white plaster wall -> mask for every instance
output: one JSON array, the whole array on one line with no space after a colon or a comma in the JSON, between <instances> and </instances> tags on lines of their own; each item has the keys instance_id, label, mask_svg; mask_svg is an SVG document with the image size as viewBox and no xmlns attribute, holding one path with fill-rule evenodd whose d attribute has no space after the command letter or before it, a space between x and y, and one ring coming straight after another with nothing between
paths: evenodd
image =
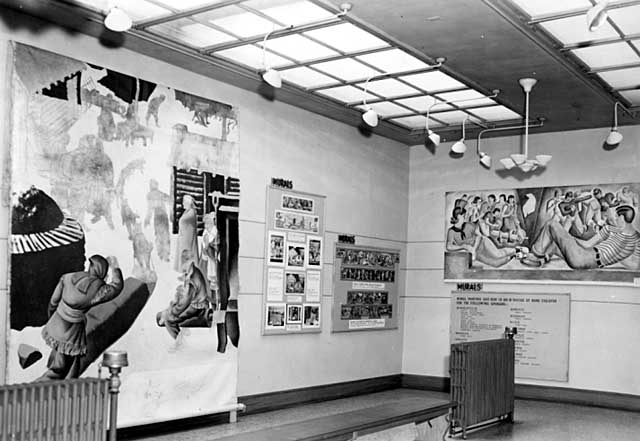
<instances>
[{"instance_id":1,"label":"white plaster wall","mask_svg":"<svg viewBox=\"0 0 640 441\"><path fill-rule=\"evenodd\" d=\"M503 177L497 172L502 166L494 165L493 170L486 170L479 165L475 150L476 140L467 140L468 150L462 160L448 157L449 144L440 145L434 155L422 146L411 147L408 239L404 331L403 373L448 377L450 296L456 285L443 283L444 238L445 232L444 195L446 191L599 183L636 182L640 179L640 125L619 129L624 136L623 144L613 151L603 151L602 143L608 133L608 129L598 129L548 134L530 135L529 154L553 153L553 159L545 172L526 179ZM569 383L518 380L523 383L607 391L640 395L640 346L637 342L640 331L640 287L484 283L484 290L502 292L569 292L571 296L569 375ZM507 137L482 141L482 149L494 157L494 164L498 164L498 159L520 150L520 137Z\"/></svg>"},{"instance_id":2,"label":"white plaster wall","mask_svg":"<svg viewBox=\"0 0 640 441\"><path fill-rule=\"evenodd\" d=\"M266 187L272 177L292 179L297 190L326 195L326 274L332 271L330 255L337 233L355 234L359 244L372 244L405 250L409 184L409 147L377 136L365 138L354 128L276 101L267 101L260 96L123 49L109 49L101 46L96 39L47 27L37 34L18 26L10 30L0 21L0 43L12 39L192 93L234 105L238 108L241 157L240 268L241 288L239 298L241 336L239 352L238 395L247 395L400 373L402 356L402 330L331 334L329 319L332 297L328 295L323 296L324 320L321 334L263 337L261 333ZM0 207L0 244L6 244L8 208ZM0 274L0 295L5 296L6 269L2 266ZM0 76L0 84L6 84L7 80ZM0 314L6 305L0 301ZM330 273L324 283L331 283Z\"/></svg>"}]
</instances>

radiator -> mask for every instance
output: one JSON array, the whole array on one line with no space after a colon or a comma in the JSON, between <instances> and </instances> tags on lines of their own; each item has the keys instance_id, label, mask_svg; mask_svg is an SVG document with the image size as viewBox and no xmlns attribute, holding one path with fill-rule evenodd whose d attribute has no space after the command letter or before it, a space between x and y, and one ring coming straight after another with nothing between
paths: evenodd
<instances>
[{"instance_id":1,"label":"radiator","mask_svg":"<svg viewBox=\"0 0 640 441\"><path fill-rule=\"evenodd\" d=\"M451 400L457 402L457 406L453 411L450 426L451 434L462 433L465 439L467 428L479 427L483 423L504 420L513 421L514 401L514 339L500 339L473 342L452 344L450 358Z\"/></svg>"},{"instance_id":2,"label":"radiator","mask_svg":"<svg viewBox=\"0 0 640 441\"><path fill-rule=\"evenodd\" d=\"M0 386L0 441L105 441L107 435L109 402L108 379L85 378L81 379L38 382Z\"/></svg>"}]
</instances>

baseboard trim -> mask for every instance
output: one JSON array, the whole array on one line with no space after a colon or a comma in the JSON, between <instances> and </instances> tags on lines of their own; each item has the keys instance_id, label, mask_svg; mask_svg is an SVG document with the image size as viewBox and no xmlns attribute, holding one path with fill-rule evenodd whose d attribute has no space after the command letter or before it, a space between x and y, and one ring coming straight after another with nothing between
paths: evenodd
<instances>
[{"instance_id":1,"label":"baseboard trim","mask_svg":"<svg viewBox=\"0 0 640 441\"><path fill-rule=\"evenodd\" d=\"M636 412L640 411L640 395L636 395L580 389L523 384L515 384L515 398L521 399L558 402L563 403L608 408ZM450 382L449 377L428 376L409 374L402 374L401 387L442 392L449 392Z\"/></svg>"},{"instance_id":2,"label":"baseboard trim","mask_svg":"<svg viewBox=\"0 0 640 441\"><path fill-rule=\"evenodd\" d=\"M349 397L359 395L384 391L402 387L402 375L398 374L367 379L330 384L259 394L242 396L238 397L238 402L242 403L247 407L243 415L271 411L306 404Z\"/></svg>"}]
</instances>

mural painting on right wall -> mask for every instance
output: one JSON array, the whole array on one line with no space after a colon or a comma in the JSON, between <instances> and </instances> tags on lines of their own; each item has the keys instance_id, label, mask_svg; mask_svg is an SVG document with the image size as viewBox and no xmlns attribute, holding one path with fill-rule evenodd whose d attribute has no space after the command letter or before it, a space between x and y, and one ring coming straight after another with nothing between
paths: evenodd
<instances>
[{"instance_id":1,"label":"mural painting on right wall","mask_svg":"<svg viewBox=\"0 0 640 441\"><path fill-rule=\"evenodd\" d=\"M498 281L527 281L536 280L563 283L640 284L640 183L622 183L618 184L586 185L447 192L445 202L445 281L475 280Z\"/></svg>"}]
</instances>

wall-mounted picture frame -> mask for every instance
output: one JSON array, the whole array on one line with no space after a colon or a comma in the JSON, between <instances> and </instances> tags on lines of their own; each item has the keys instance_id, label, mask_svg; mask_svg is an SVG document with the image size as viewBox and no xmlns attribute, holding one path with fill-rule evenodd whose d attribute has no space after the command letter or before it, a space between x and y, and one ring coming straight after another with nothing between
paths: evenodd
<instances>
[{"instance_id":1,"label":"wall-mounted picture frame","mask_svg":"<svg viewBox=\"0 0 640 441\"><path fill-rule=\"evenodd\" d=\"M285 256L286 238L284 233L275 231L269 231L268 238L268 265L274 265L283 266L285 261Z\"/></svg>"},{"instance_id":2,"label":"wall-mounted picture frame","mask_svg":"<svg viewBox=\"0 0 640 441\"><path fill-rule=\"evenodd\" d=\"M307 236L306 247L307 251L306 258L306 268L322 268L323 254L323 238L319 236L313 236L309 235L311 236Z\"/></svg>"}]
</instances>

